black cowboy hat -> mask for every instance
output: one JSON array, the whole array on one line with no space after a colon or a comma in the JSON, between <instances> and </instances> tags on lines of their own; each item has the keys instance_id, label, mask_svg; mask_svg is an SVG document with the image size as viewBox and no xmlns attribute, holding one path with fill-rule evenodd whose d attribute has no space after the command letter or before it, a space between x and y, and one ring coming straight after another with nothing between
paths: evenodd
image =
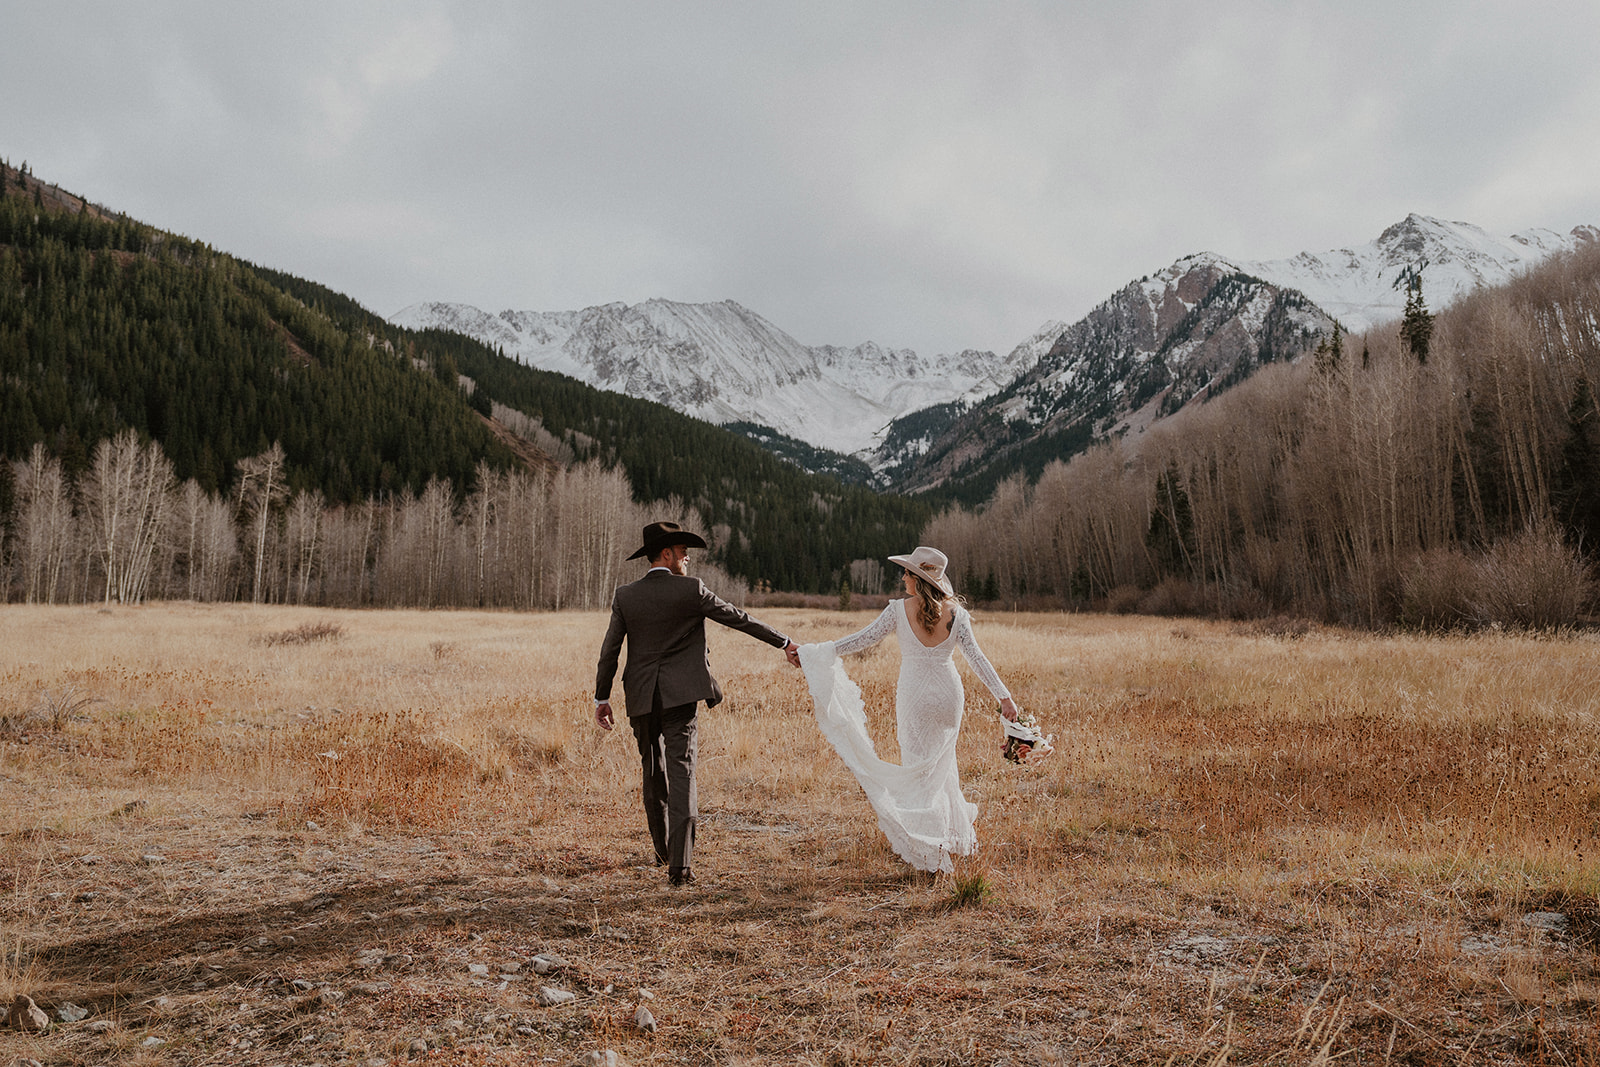
<instances>
[{"instance_id":1,"label":"black cowboy hat","mask_svg":"<svg viewBox=\"0 0 1600 1067\"><path fill-rule=\"evenodd\" d=\"M707 544L700 536L682 529L679 524L672 522L658 522L646 525L643 529L643 545L626 559L630 560L653 556L666 547L679 544L697 548L706 548Z\"/></svg>"}]
</instances>

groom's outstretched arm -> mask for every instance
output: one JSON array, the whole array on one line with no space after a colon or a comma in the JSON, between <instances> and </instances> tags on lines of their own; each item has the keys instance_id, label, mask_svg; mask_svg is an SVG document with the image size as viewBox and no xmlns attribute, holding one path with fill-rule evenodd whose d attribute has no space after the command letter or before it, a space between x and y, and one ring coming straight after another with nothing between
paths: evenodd
<instances>
[{"instance_id":1,"label":"groom's outstretched arm","mask_svg":"<svg viewBox=\"0 0 1600 1067\"><path fill-rule=\"evenodd\" d=\"M753 618L749 614L716 596L701 583L701 613L705 618L747 634L783 650L791 665L799 667L798 645L784 634Z\"/></svg>"}]
</instances>

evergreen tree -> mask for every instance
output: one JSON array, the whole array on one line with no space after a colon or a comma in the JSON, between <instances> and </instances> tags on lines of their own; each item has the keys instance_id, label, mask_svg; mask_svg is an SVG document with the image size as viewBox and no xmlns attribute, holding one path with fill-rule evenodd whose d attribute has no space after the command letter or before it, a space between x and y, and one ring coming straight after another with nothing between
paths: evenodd
<instances>
[{"instance_id":1,"label":"evergreen tree","mask_svg":"<svg viewBox=\"0 0 1600 1067\"><path fill-rule=\"evenodd\" d=\"M1600 417L1587 376L1580 376L1576 382L1568 416L1568 432L1563 446L1561 462L1552 485L1551 500L1556 519L1562 524L1571 543L1590 554L1600 553Z\"/></svg>"},{"instance_id":2,"label":"evergreen tree","mask_svg":"<svg viewBox=\"0 0 1600 1067\"><path fill-rule=\"evenodd\" d=\"M1156 498L1146 533L1146 545L1159 576L1193 577L1193 566L1195 535L1192 506L1175 463L1171 463L1159 478L1156 489Z\"/></svg>"},{"instance_id":3,"label":"evergreen tree","mask_svg":"<svg viewBox=\"0 0 1600 1067\"><path fill-rule=\"evenodd\" d=\"M1337 371L1341 367L1343 357L1342 332L1339 326L1335 324L1332 339L1324 339L1318 343L1314 353L1314 367L1319 374L1328 375Z\"/></svg>"},{"instance_id":4,"label":"evergreen tree","mask_svg":"<svg viewBox=\"0 0 1600 1067\"><path fill-rule=\"evenodd\" d=\"M1408 295L1404 314L1400 328L1400 336L1403 347L1417 358L1419 364L1426 364L1433 327L1433 316L1427 309L1422 293L1420 272L1412 276L1408 284Z\"/></svg>"}]
</instances>

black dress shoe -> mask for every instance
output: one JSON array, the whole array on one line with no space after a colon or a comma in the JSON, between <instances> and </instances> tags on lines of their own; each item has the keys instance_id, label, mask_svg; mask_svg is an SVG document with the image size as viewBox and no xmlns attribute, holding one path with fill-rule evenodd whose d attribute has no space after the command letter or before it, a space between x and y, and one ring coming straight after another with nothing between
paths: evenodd
<instances>
[{"instance_id":1,"label":"black dress shoe","mask_svg":"<svg viewBox=\"0 0 1600 1067\"><path fill-rule=\"evenodd\" d=\"M694 883L696 879L691 868L669 868L669 881L672 886L680 886Z\"/></svg>"}]
</instances>

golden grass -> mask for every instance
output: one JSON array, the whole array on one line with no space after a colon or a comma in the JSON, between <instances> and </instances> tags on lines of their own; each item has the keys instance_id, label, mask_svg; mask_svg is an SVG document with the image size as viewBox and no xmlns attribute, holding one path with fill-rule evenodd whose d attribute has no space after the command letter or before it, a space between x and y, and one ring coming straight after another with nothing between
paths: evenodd
<instances>
[{"instance_id":1,"label":"golden grass","mask_svg":"<svg viewBox=\"0 0 1600 1067\"><path fill-rule=\"evenodd\" d=\"M1384 637L1318 630L1257 633L1218 623L1046 614L980 617L979 638L1023 705L1058 737L1055 760L1023 769L1002 761L992 702L972 678L960 757L967 796L980 804L981 853L950 877L916 879L890 854L858 789L814 728L802 678L767 646L715 630L712 653L729 700L701 718L699 886L673 892L649 865L631 736L595 729L588 700L603 614L354 612L175 603L127 609L0 607L0 995L80 1003L120 1028L95 1035L78 1023L42 1038L0 1033L0 1053L64 1064L126 1059L279 1063L403 1060L412 1041L430 1042L429 1062L523 1062L613 1047L631 1062L1600 1063L1595 959L1600 821L1600 644L1591 637ZM898 657L891 646L852 660L883 753L894 756L892 704ZM804 642L842 635L872 614L769 608L760 614ZM570 961L550 978L498 975L544 951ZM541 1009L529 1001L541 982L578 992L576 1005ZM646 1036L630 1025L643 986L661 1030ZM1553 931L1523 920L1538 911L1566 917Z\"/></svg>"}]
</instances>

